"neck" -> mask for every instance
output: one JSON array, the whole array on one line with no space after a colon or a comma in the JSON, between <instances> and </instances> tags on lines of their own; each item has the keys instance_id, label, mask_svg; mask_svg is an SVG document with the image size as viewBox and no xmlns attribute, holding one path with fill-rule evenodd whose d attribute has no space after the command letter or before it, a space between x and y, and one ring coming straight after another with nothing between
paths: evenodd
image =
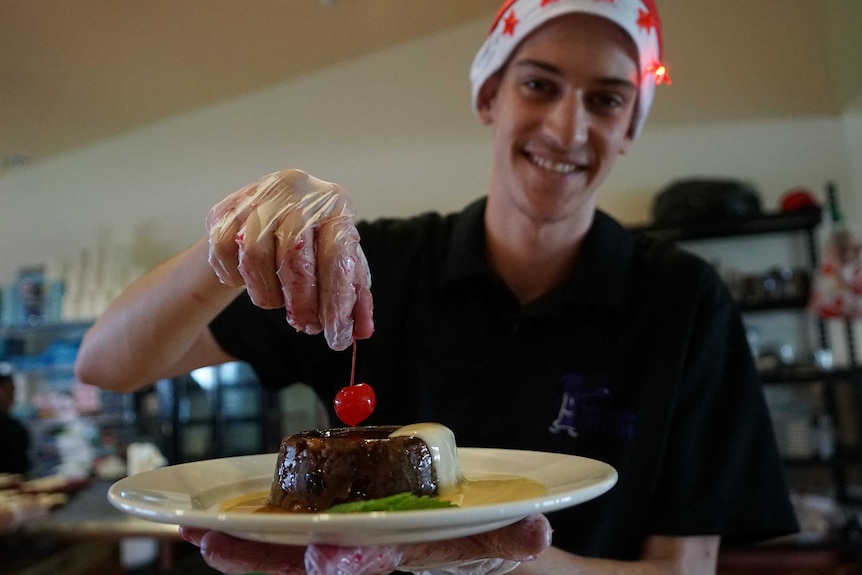
<instances>
[{"instance_id":1,"label":"neck","mask_svg":"<svg viewBox=\"0 0 862 575\"><path fill-rule=\"evenodd\" d=\"M526 304L548 293L566 281L570 276L585 236L592 222L593 214L550 222L537 221L518 213L501 217L489 197L485 218L487 250L491 266L512 291L520 303Z\"/></svg>"}]
</instances>

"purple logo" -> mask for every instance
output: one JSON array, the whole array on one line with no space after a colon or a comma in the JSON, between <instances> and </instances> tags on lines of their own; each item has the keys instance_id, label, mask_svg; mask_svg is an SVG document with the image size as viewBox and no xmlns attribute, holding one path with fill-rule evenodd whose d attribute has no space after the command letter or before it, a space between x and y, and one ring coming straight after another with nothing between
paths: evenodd
<instances>
[{"instance_id":1,"label":"purple logo","mask_svg":"<svg viewBox=\"0 0 862 575\"><path fill-rule=\"evenodd\" d=\"M584 377L579 374L565 374L562 379L563 390L559 412L556 418L549 427L549 431L554 434L565 433L574 439L582 434L613 435L627 439L633 437L636 415L617 411L610 404L611 388L604 386L600 386L585 390Z\"/></svg>"}]
</instances>

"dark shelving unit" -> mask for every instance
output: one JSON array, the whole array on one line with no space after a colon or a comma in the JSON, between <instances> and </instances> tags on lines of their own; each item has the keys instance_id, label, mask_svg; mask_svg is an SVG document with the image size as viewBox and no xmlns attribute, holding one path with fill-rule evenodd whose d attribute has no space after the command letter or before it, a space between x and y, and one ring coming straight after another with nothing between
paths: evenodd
<instances>
[{"instance_id":1,"label":"dark shelving unit","mask_svg":"<svg viewBox=\"0 0 862 575\"><path fill-rule=\"evenodd\" d=\"M58 445L57 436L74 426L82 426L93 433L90 445L96 458L112 454L124 455L125 446L135 440L134 425L135 415L132 396L104 390L96 390L98 408L94 411L78 411L77 401L72 400L79 384L73 370L74 358L81 340L93 321L82 320L69 322L40 322L33 324L4 326L0 327L0 361L11 363L22 387L19 391L25 407L25 415L20 416L31 435L31 477L36 478L55 474L64 454ZM55 405L38 407L36 398L47 398L70 397L62 416L54 414Z\"/></svg>"},{"instance_id":2,"label":"dark shelving unit","mask_svg":"<svg viewBox=\"0 0 862 575\"><path fill-rule=\"evenodd\" d=\"M138 415L137 426L139 434L157 444L171 464L215 458L261 453L276 450L281 436L273 438L273 429L277 429L277 408L272 395L264 390L250 366L243 362L230 362L226 364L204 368L176 377L162 380L138 394L136 411Z\"/></svg>"},{"instance_id":3,"label":"dark shelving unit","mask_svg":"<svg viewBox=\"0 0 862 575\"><path fill-rule=\"evenodd\" d=\"M857 439L857 445L846 445L837 440L832 457L785 457L785 465L789 470L827 474L834 490L837 502L846 509L858 508L862 502L848 487L851 470L862 471L862 395L862 366L857 363L851 321L845 321L848 365L832 369L825 369L815 365L790 365L761 371L761 380L768 386L786 386L822 383L822 404L839 429L845 426L853 426ZM753 217L721 221L690 222L685 224L663 225L652 224L629 226L632 231L647 234L671 242L695 241L774 234L803 234L807 256L807 267L813 276L819 264L819 247L818 230L824 218L820 207L809 207L795 212L768 213ZM862 536L855 512L850 512L844 529L827 540L812 544L796 540L786 541L756 551L762 554L805 551L834 552L839 557L851 557L855 554L848 551ZM765 313L776 311L793 311L807 314L808 294L804 297L756 302L739 301L742 314ZM854 421L841 417L835 390L840 385L849 385L852 389ZM833 350L824 321L812 316L820 349ZM834 187L829 184L830 202L834 201Z\"/></svg>"}]
</instances>

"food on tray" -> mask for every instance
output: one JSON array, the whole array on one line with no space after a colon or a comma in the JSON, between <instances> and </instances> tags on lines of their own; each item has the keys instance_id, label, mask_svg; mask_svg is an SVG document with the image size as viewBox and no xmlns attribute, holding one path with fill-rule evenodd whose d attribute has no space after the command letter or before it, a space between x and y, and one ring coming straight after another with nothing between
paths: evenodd
<instances>
[{"instance_id":1,"label":"food on tray","mask_svg":"<svg viewBox=\"0 0 862 575\"><path fill-rule=\"evenodd\" d=\"M19 486L20 491L31 493L73 493L81 490L85 488L89 485L90 481L88 477L78 478L72 478L59 475L51 475L22 482Z\"/></svg>"},{"instance_id":2,"label":"food on tray","mask_svg":"<svg viewBox=\"0 0 862 575\"><path fill-rule=\"evenodd\" d=\"M68 502L69 496L64 493L25 493L15 490L0 490L0 511L12 509L16 508L53 510L63 506Z\"/></svg>"},{"instance_id":3,"label":"food on tray","mask_svg":"<svg viewBox=\"0 0 862 575\"><path fill-rule=\"evenodd\" d=\"M414 508L427 507L422 498L436 497L448 488L454 488L462 479L454 436L450 429L438 424L424 423L405 426L369 426L307 431L288 436L282 442L268 501L270 505L296 512L321 512L339 504L379 499L402 494L412 494L418 503ZM406 501L403 497L397 504L403 510Z\"/></svg>"},{"instance_id":4,"label":"food on tray","mask_svg":"<svg viewBox=\"0 0 862 575\"><path fill-rule=\"evenodd\" d=\"M14 488L18 486L21 482L22 478L21 474L5 473L0 473L0 489L5 489Z\"/></svg>"}]
</instances>

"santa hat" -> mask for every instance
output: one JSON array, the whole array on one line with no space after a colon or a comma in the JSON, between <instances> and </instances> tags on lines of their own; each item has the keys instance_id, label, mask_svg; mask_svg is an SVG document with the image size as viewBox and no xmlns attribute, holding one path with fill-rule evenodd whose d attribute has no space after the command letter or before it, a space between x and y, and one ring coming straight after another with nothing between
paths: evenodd
<instances>
[{"instance_id":1,"label":"santa hat","mask_svg":"<svg viewBox=\"0 0 862 575\"><path fill-rule=\"evenodd\" d=\"M652 102L656 85L663 82L671 83L665 67L661 61L661 24L654 0L507 0L499 11L491 27L489 35L474 59L471 69L472 96L473 108L477 108L478 94L485 82L505 64L515 49L530 33L549 20L572 13L583 13L604 17L621 27L632 39L637 47L639 55L640 81L636 115L633 124L633 136L640 132Z\"/></svg>"}]
</instances>

